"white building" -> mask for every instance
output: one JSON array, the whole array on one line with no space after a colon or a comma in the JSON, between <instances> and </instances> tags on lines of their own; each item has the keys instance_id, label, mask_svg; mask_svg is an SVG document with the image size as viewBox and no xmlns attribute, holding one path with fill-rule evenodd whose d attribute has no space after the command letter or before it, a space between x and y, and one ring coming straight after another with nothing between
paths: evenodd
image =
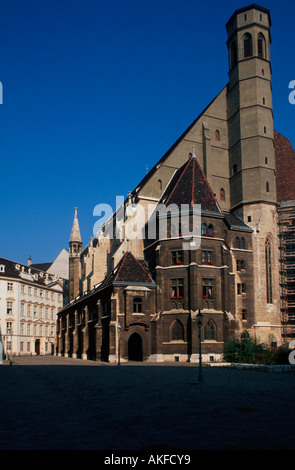
<instances>
[{"instance_id":1,"label":"white building","mask_svg":"<svg viewBox=\"0 0 295 470\"><path fill-rule=\"evenodd\" d=\"M28 266L0 257L0 351L3 345L4 354L7 358L14 355L44 355L53 353L55 337L57 312L63 308L67 295L65 288L65 279L29 264Z\"/></svg>"}]
</instances>

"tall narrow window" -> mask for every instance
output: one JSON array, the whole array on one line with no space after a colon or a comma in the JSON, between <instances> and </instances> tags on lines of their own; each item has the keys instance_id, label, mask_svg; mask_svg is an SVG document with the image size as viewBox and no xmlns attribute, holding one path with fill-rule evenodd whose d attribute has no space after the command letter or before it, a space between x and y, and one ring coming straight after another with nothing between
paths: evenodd
<instances>
[{"instance_id":1,"label":"tall narrow window","mask_svg":"<svg viewBox=\"0 0 295 470\"><path fill-rule=\"evenodd\" d=\"M174 321L171 327L171 340L174 341L184 341L184 329L183 325L181 321L177 319L177 320Z\"/></svg>"},{"instance_id":2,"label":"tall narrow window","mask_svg":"<svg viewBox=\"0 0 295 470\"><path fill-rule=\"evenodd\" d=\"M207 340L216 340L216 326L214 322L210 319L206 324L204 330L204 339Z\"/></svg>"},{"instance_id":3,"label":"tall narrow window","mask_svg":"<svg viewBox=\"0 0 295 470\"><path fill-rule=\"evenodd\" d=\"M258 36L258 57L263 58L265 58L265 40L264 36L260 33Z\"/></svg>"},{"instance_id":4,"label":"tall narrow window","mask_svg":"<svg viewBox=\"0 0 295 470\"><path fill-rule=\"evenodd\" d=\"M173 299L177 298L178 299L183 299L184 295L184 284L183 279L172 279L171 282L171 298Z\"/></svg>"},{"instance_id":5,"label":"tall narrow window","mask_svg":"<svg viewBox=\"0 0 295 470\"><path fill-rule=\"evenodd\" d=\"M244 37L244 58L250 57L253 55L252 48L252 37L248 32Z\"/></svg>"},{"instance_id":6,"label":"tall narrow window","mask_svg":"<svg viewBox=\"0 0 295 470\"><path fill-rule=\"evenodd\" d=\"M135 297L133 300L133 313L142 313L142 299L139 297Z\"/></svg>"},{"instance_id":7,"label":"tall narrow window","mask_svg":"<svg viewBox=\"0 0 295 470\"><path fill-rule=\"evenodd\" d=\"M269 182L266 182L266 192L269 192Z\"/></svg>"},{"instance_id":8,"label":"tall narrow window","mask_svg":"<svg viewBox=\"0 0 295 470\"><path fill-rule=\"evenodd\" d=\"M220 201L225 201L225 191L222 187L220 190Z\"/></svg>"},{"instance_id":9,"label":"tall narrow window","mask_svg":"<svg viewBox=\"0 0 295 470\"><path fill-rule=\"evenodd\" d=\"M158 190L161 191L162 191L162 181L160 178L158 181Z\"/></svg>"},{"instance_id":10,"label":"tall narrow window","mask_svg":"<svg viewBox=\"0 0 295 470\"><path fill-rule=\"evenodd\" d=\"M217 130L215 132L215 139L216 141L220 141L220 132L221 131Z\"/></svg>"},{"instance_id":11,"label":"tall narrow window","mask_svg":"<svg viewBox=\"0 0 295 470\"><path fill-rule=\"evenodd\" d=\"M267 303L272 303L272 272L271 251L271 244L269 239L268 237L265 243L265 252L266 272L266 291Z\"/></svg>"}]
</instances>

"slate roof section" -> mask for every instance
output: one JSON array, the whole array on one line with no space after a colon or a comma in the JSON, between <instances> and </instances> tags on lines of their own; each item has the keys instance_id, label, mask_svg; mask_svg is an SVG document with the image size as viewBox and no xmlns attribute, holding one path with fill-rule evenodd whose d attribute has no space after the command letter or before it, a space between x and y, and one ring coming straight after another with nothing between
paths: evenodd
<instances>
[{"instance_id":1,"label":"slate roof section","mask_svg":"<svg viewBox=\"0 0 295 470\"><path fill-rule=\"evenodd\" d=\"M280 202L284 201L295 200L295 152L289 140L276 131L274 131L275 156L276 158L276 173L277 195L277 201Z\"/></svg>"},{"instance_id":2,"label":"slate roof section","mask_svg":"<svg viewBox=\"0 0 295 470\"><path fill-rule=\"evenodd\" d=\"M34 283L41 285L46 285L49 284L45 282L47 276L47 279L53 281L54 277L43 270L38 269L35 267L22 264L5 258L0 257L0 266L5 266L5 270L0 272L0 277L6 277L13 278L20 281L26 281Z\"/></svg>"},{"instance_id":3,"label":"slate roof section","mask_svg":"<svg viewBox=\"0 0 295 470\"><path fill-rule=\"evenodd\" d=\"M172 179L161 199L159 203L164 203L167 207L171 204L175 204L180 208L182 204L188 204L191 208L193 204L201 204L201 211L217 212L221 212L220 208L214 196L213 192L203 171L198 162L197 158L193 155L182 167L177 170Z\"/></svg>"},{"instance_id":4,"label":"slate roof section","mask_svg":"<svg viewBox=\"0 0 295 470\"><path fill-rule=\"evenodd\" d=\"M144 260L140 260L134 257L132 253L128 251L123 256L114 270L103 283L103 285L112 284L118 282L128 283L151 284L155 284Z\"/></svg>"},{"instance_id":5,"label":"slate roof section","mask_svg":"<svg viewBox=\"0 0 295 470\"><path fill-rule=\"evenodd\" d=\"M47 263L43 263L35 264L31 264L31 268L32 267L39 270L44 271L44 272L48 270L52 264L51 262Z\"/></svg>"}]
</instances>

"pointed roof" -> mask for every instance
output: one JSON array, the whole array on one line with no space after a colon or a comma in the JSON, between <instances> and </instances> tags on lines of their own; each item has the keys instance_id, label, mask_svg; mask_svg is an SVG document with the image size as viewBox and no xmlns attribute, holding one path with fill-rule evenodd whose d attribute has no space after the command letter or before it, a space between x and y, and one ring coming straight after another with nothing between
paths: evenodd
<instances>
[{"instance_id":1,"label":"pointed roof","mask_svg":"<svg viewBox=\"0 0 295 470\"><path fill-rule=\"evenodd\" d=\"M134 257L132 253L128 251L123 256L113 271L103 283L103 286L118 282L129 283L150 284L154 282L150 273L144 260L140 260Z\"/></svg>"},{"instance_id":2,"label":"pointed roof","mask_svg":"<svg viewBox=\"0 0 295 470\"><path fill-rule=\"evenodd\" d=\"M72 229L70 238L70 242L78 242L82 243L82 242L79 225L77 214L77 206L75 209L75 214Z\"/></svg>"},{"instance_id":3,"label":"pointed roof","mask_svg":"<svg viewBox=\"0 0 295 470\"><path fill-rule=\"evenodd\" d=\"M162 197L159 203L163 203L167 206L171 204L175 204L180 208L181 204L188 204L191 208L193 204L201 204L201 211L222 212L216 200L206 177L194 153L185 164L180 168L176 172Z\"/></svg>"}]
</instances>

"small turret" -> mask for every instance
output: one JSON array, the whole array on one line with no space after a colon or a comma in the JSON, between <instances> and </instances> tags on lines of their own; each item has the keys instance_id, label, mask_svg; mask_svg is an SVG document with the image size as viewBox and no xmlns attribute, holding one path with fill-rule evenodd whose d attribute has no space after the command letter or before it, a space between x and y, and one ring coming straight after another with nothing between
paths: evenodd
<instances>
[{"instance_id":1,"label":"small turret","mask_svg":"<svg viewBox=\"0 0 295 470\"><path fill-rule=\"evenodd\" d=\"M82 250L82 241L81 236L77 214L77 208L75 208L75 212L73 224L69 242L69 300L73 300L79 293L80 273L80 254Z\"/></svg>"}]
</instances>

